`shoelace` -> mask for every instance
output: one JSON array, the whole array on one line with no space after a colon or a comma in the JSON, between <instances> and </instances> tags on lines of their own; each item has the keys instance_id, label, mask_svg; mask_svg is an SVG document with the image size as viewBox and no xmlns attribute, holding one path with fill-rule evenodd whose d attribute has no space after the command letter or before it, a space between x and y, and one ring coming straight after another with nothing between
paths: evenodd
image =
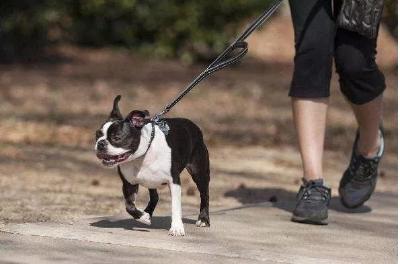
<instances>
[{"instance_id":1,"label":"shoelace","mask_svg":"<svg viewBox=\"0 0 400 264\"><path fill-rule=\"evenodd\" d=\"M370 180L373 174L374 175L375 174L378 166L378 162L377 159L375 159L367 160L361 157L357 157L355 154L354 156L351 163L350 168L351 175L354 175L353 180L355 180L359 182L364 182Z\"/></svg>"},{"instance_id":2,"label":"shoelace","mask_svg":"<svg viewBox=\"0 0 400 264\"><path fill-rule=\"evenodd\" d=\"M329 196L329 189L323 186L316 185L311 183L311 184L306 185L304 188L305 188L301 198L303 200L313 200L310 198L314 198L319 197L321 198L316 200L322 200L324 201L328 200ZM315 200L317 199L312 199Z\"/></svg>"}]
</instances>

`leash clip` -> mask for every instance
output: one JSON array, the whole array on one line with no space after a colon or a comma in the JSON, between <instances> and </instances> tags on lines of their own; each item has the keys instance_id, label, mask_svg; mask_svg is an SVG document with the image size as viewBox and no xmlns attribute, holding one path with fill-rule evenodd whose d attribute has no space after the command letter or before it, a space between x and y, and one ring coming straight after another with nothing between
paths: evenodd
<instances>
[{"instance_id":1,"label":"leash clip","mask_svg":"<svg viewBox=\"0 0 400 264\"><path fill-rule=\"evenodd\" d=\"M167 136L170 129L169 125L167 124L166 120L160 118L160 115L155 115L151 120L154 124L158 126L160 130L164 133L165 136Z\"/></svg>"}]
</instances>

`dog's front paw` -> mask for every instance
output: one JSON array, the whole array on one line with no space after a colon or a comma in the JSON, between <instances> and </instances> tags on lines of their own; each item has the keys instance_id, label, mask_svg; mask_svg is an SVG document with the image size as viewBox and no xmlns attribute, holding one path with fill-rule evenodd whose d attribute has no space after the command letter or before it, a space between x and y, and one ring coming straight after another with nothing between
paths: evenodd
<instances>
[{"instance_id":1,"label":"dog's front paw","mask_svg":"<svg viewBox=\"0 0 400 264\"><path fill-rule=\"evenodd\" d=\"M178 222L176 223L172 223L171 227L169 231L169 235L172 236L183 236L185 235L184 226L182 222Z\"/></svg>"},{"instance_id":2,"label":"dog's front paw","mask_svg":"<svg viewBox=\"0 0 400 264\"><path fill-rule=\"evenodd\" d=\"M139 218L135 220L146 225L151 225L151 217L148 213L143 211L142 213L144 214Z\"/></svg>"}]
</instances>

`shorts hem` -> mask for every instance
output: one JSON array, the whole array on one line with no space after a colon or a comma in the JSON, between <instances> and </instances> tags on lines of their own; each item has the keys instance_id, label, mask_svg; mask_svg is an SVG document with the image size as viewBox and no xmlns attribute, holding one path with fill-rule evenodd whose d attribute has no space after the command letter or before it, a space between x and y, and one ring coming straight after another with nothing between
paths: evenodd
<instances>
[{"instance_id":1,"label":"shorts hem","mask_svg":"<svg viewBox=\"0 0 400 264\"><path fill-rule=\"evenodd\" d=\"M362 105L370 102L379 96L383 94L384 90L386 89L386 85L384 85L377 91L380 91L366 98L358 99L351 98L345 95L348 101L355 105Z\"/></svg>"},{"instance_id":2,"label":"shorts hem","mask_svg":"<svg viewBox=\"0 0 400 264\"><path fill-rule=\"evenodd\" d=\"M324 90L317 87L313 87L307 86L308 87L302 86L292 86L288 94L289 97L304 98L326 98L330 96L330 94L329 90L324 92Z\"/></svg>"}]
</instances>

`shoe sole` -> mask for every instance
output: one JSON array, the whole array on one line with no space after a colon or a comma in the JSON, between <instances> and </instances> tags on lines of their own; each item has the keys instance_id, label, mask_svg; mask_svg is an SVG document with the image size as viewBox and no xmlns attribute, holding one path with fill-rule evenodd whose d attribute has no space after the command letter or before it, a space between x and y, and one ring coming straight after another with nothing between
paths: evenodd
<instances>
[{"instance_id":1,"label":"shoe sole","mask_svg":"<svg viewBox=\"0 0 400 264\"><path fill-rule=\"evenodd\" d=\"M308 218L296 216L292 216L291 221L299 223L307 224L318 225L328 225L328 219L326 218L324 219Z\"/></svg>"}]
</instances>

